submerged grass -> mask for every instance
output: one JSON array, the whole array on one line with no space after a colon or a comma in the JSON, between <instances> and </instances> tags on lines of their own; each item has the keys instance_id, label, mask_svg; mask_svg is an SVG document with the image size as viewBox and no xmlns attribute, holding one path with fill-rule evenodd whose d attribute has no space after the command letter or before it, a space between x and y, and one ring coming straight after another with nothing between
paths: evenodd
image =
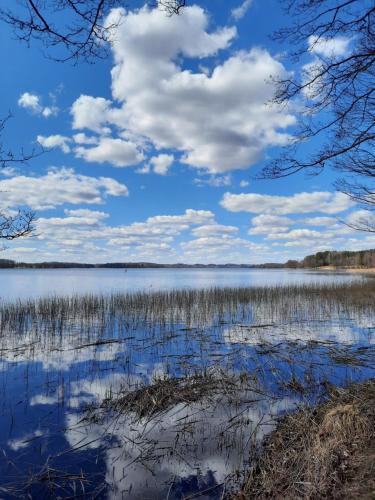
<instances>
[{"instance_id":1,"label":"submerged grass","mask_svg":"<svg viewBox=\"0 0 375 500\"><path fill-rule=\"evenodd\" d=\"M294 499L353 498L370 499L375 497L375 378L364 383L353 385L346 389L334 389L328 402L315 408L307 408L283 417L275 430L266 439L254 466L248 472L246 480L240 492L234 497L238 500L257 499Z\"/></svg>"}]
</instances>

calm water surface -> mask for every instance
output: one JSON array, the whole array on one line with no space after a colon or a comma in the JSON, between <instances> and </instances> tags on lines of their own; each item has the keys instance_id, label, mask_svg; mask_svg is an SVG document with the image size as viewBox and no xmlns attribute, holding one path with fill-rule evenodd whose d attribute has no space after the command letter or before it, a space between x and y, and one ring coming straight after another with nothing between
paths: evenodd
<instances>
[{"instance_id":1,"label":"calm water surface","mask_svg":"<svg viewBox=\"0 0 375 500\"><path fill-rule=\"evenodd\" d=\"M327 383L343 385L375 376L375 312L371 301L357 289L357 298L313 294L308 297L298 292L255 297L240 305L229 300L214 307L202 298L193 306L179 305L178 313L173 298L143 298L131 308L125 301L78 302L42 302L36 307L11 306L0 310L0 498L82 498L155 500L196 498L221 499L241 480L241 472L248 466L251 450L274 425L275 417L300 405L314 403L326 394ZM366 279L348 274L329 274L300 271L220 270L86 270L4 270L0 272L2 301L13 304L15 299L69 295L213 287L352 282ZM196 374L209 375L223 384L221 389L193 402L179 402L154 415L139 416L135 411L116 413L104 407L106 399L151 385L159 378L192 376Z\"/></svg>"},{"instance_id":2,"label":"calm water surface","mask_svg":"<svg viewBox=\"0 0 375 500\"><path fill-rule=\"evenodd\" d=\"M332 273L303 270L271 270L227 269L130 269L126 271L121 269L53 269L49 270L29 269L0 270L0 299L7 300L54 295L64 295L94 293L107 293L123 291L152 290L164 290L178 288L200 288L207 287L276 285L290 283L316 283L349 281L360 278L346 273Z\"/></svg>"}]
</instances>

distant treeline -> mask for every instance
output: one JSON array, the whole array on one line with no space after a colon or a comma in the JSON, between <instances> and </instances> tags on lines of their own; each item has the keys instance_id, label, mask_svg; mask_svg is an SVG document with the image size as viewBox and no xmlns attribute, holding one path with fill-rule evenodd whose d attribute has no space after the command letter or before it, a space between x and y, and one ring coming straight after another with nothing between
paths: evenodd
<instances>
[{"instance_id":1,"label":"distant treeline","mask_svg":"<svg viewBox=\"0 0 375 500\"><path fill-rule=\"evenodd\" d=\"M18 262L7 259L0 259L0 268L23 268L48 269L81 268L118 268L122 269L141 268L252 268L257 266L242 264L210 264L206 265L202 264L185 264L181 263L171 264L162 264L146 262L133 262L93 264L84 263L62 262L54 262L28 263Z\"/></svg>"},{"instance_id":2,"label":"distant treeline","mask_svg":"<svg viewBox=\"0 0 375 500\"><path fill-rule=\"evenodd\" d=\"M302 261L294 260L290 260L283 264L278 264L268 263L254 266L260 268L287 268L291 269L306 268L316 268L329 266L343 268L371 268L375 267L375 252L374 248L369 250L355 251L326 251L318 252L312 255L308 255Z\"/></svg>"},{"instance_id":3,"label":"distant treeline","mask_svg":"<svg viewBox=\"0 0 375 500\"><path fill-rule=\"evenodd\" d=\"M371 268L375 267L375 249L370 250L356 251L326 251L307 256L302 261L294 260L290 260L284 263L244 264L185 264L181 263L171 264L161 264L146 262L133 262L93 264L82 263L60 262L22 263L7 259L0 259L0 268L25 268L48 269L83 268L118 268L122 269L143 268L235 268L242 268L279 269L286 268L290 269L307 268L314 268L330 266L339 267L356 267Z\"/></svg>"},{"instance_id":4,"label":"distant treeline","mask_svg":"<svg viewBox=\"0 0 375 500\"><path fill-rule=\"evenodd\" d=\"M305 257L301 263L302 267L314 268L326 266L345 267L360 267L371 268L375 267L375 249L370 250L356 251L327 251L321 252Z\"/></svg>"}]
</instances>

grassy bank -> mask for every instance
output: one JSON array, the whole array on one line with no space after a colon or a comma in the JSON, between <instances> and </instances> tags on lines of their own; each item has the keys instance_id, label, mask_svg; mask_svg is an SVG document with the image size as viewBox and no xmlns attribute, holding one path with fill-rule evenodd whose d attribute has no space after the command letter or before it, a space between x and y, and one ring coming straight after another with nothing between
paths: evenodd
<instances>
[{"instance_id":1,"label":"grassy bank","mask_svg":"<svg viewBox=\"0 0 375 500\"><path fill-rule=\"evenodd\" d=\"M321 499L326 498L349 499L375 499L375 378L365 383L354 385L346 389L334 389L328 402L316 408L301 410L283 417L276 428L266 439L254 465L248 473L241 490L236 496L236 500L255 499Z\"/></svg>"}]
</instances>

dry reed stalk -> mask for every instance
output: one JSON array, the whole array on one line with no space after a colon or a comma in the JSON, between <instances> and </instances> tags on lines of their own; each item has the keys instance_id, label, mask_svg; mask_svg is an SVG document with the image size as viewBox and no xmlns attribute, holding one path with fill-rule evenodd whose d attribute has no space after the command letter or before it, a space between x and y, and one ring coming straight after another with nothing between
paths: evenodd
<instances>
[{"instance_id":1,"label":"dry reed stalk","mask_svg":"<svg viewBox=\"0 0 375 500\"><path fill-rule=\"evenodd\" d=\"M308 408L283 417L275 430L267 437L254 465L249 471L245 482L240 492L234 496L237 500L258 499L299 499L314 500L326 498L358 498L367 499L374 498L375 486L375 448L374 444L375 432L375 378L365 383L354 385L344 390L336 390L328 402L314 409Z\"/></svg>"}]
</instances>

